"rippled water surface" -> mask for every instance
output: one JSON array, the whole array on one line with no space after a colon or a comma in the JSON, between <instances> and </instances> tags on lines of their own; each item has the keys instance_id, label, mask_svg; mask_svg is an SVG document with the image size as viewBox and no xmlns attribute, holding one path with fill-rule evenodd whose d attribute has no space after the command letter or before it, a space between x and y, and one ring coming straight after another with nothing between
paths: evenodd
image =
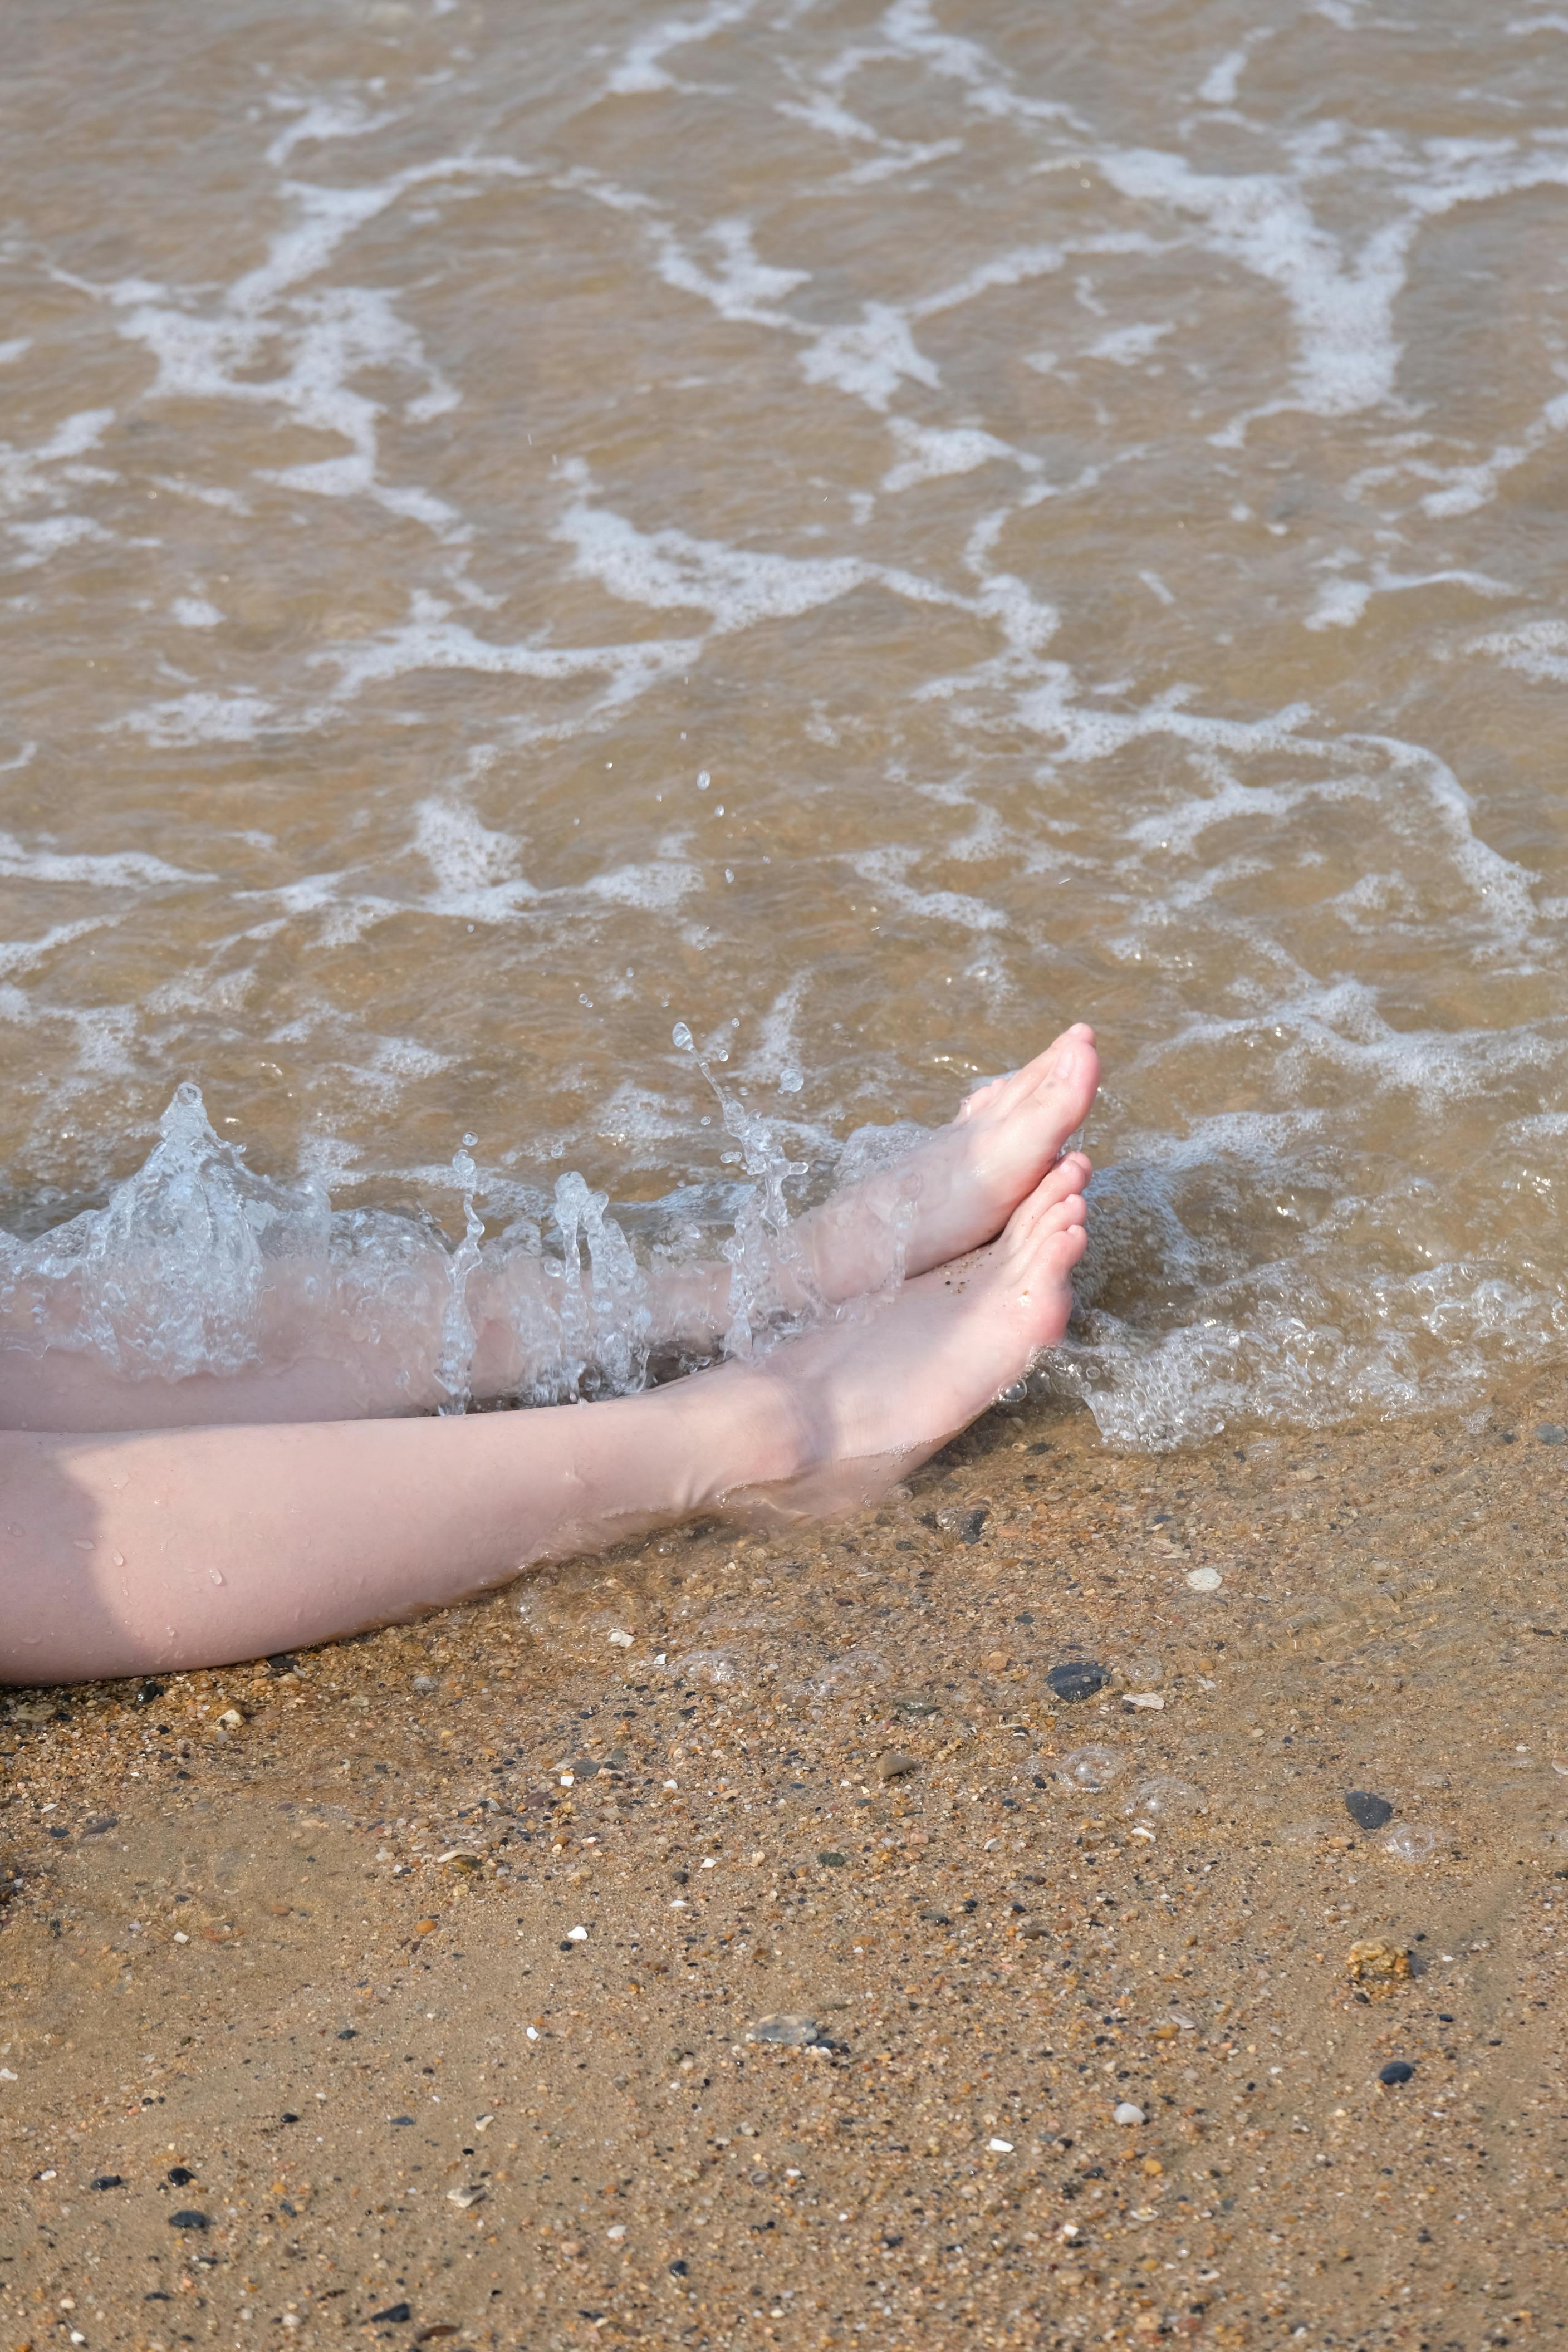
<instances>
[{"instance_id":1,"label":"rippled water surface","mask_svg":"<svg viewBox=\"0 0 1568 2352\"><path fill-rule=\"evenodd\" d=\"M21 13L7 37L0 444L8 688L0 713L0 1027L8 1220L37 1234L132 1171L182 1078L259 1170L324 1178L342 1202L429 1207L461 1232L452 1157L471 1132L486 1219L542 1218L564 1170L628 1202L677 1198L721 1229L741 1170L679 1021L730 1092L821 1172L857 1127L945 1116L970 1078L1008 1066L1075 1015L1102 1031L1097 1234L1066 1369L1115 1438L1166 1444L1254 1413L1294 1420L1456 1397L1560 1347L1567 878L1558 718L1568 662L1562 519L1568 415L1568 18L1538 6L1026 6L1014 0L490 5L458 0L68 4Z\"/></svg>"}]
</instances>

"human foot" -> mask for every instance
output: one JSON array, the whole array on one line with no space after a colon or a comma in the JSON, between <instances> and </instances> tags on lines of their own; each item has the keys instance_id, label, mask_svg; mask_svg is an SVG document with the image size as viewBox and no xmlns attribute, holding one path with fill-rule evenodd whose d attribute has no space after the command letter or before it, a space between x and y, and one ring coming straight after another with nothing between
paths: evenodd
<instances>
[{"instance_id":1,"label":"human foot","mask_svg":"<svg viewBox=\"0 0 1568 2352\"><path fill-rule=\"evenodd\" d=\"M1016 1207L997 1240L904 1283L892 1298L863 1318L833 1325L783 1345L758 1363L728 1366L693 1379L687 1392L695 1407L723 1406L730 1473L718 1475L716 1499L750 1501L786 1515L853 1506L939 1448L1025 1374L1037 1353L1061 1340L1072 1307L1071 1272L1086 1244L1087 1208L1080 1190L1064 1178L1065 1162Z\"/></svg>"},{"instance_id":2,"label":"human foot","mask_svg":"<svg viewBox=\"0 0 1568 2352\"><path fill-rule=\"evenodd\" d=\"M1068 1138L1083 1123L1098 1090L1100 1067L1092 1029L1078 1023L1024 1067L981 1087L963 1103L954 1119L887 1169L842 1192L796 1223L790 1236L824 1297L831 1302L863 1295L887 1281L898 1227L904 1226L903 1272L916 1276L993 1239L1054 1165ZM1091 1169L1082 1153L1059 1164L1066 1180L1055 1199L1080 1192Z\"/></svg>"}]
</instances>

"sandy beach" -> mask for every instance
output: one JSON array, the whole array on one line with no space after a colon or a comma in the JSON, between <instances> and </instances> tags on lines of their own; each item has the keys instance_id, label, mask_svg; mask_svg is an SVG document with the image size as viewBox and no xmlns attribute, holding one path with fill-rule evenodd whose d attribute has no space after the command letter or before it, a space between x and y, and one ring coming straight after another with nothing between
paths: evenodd
<instances>
[{"instance_id":1,"label":"sandy beach","mask_svg":"<svg viewBox=\"0 0 1568 2352\"><path fill-rule=\"evenodd\" d=\"M5 1706L0 2135L12 2196L0 2228L0 2340L12 2347L319 2342L858 2346L1133 2344L1470 2347L1553 2338L1568 2313L1560 1935L1568 1909L1568 1743L1562 1731L1562 1394L1537 1388L1471 1418L1259 1436L1164 1458L1109 1454L1081 1413L999 1410L866 1520L758 1540L704 1527L535 1578L492 1601L314 1653L134 1685L12 1695Z\"/></svg>"}]
</instances>

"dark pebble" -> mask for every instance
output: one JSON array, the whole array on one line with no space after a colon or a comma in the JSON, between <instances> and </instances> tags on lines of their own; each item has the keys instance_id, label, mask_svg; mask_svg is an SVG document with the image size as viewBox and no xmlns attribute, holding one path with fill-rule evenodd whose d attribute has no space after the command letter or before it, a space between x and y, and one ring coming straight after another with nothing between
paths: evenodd
<instances>
[{"instance_id":1,"label":"dark pebble","mask_svg":"<svg viewBox=\"0 0 1568 2352\"><path fill-rule=\"evenodd\" d=\"M1563 1444L1568 1433L1563 1425L1552 1423L1544 1423L1536 1426L1535 1434L1538 1441L1548 1445L1557 1445Z\"/></svg>"},{"instance_id":2,"label":"dark pebble","mask_svg":"<svg viewBox=\"0 0 1568 2352\"><path fill-rule=\"evenodd\" d=\"M351 2039L357 2038L357 2030L351 2027L347 2027L339 2031L336 2038L346 2041Z\"/></svg>"},{"instance_id":3,"label":"dark pebble","mask_svg":"<svg viewBox=\"0 0 1568 2352\"><path fill-rule=\"evenodd\" d=\"M1097 1662L1086 1660L1064 1663L1050 1669L1046 1675L1047 1685L1059 1701L1074 1703L1087 1699L1104 1687L1109 1679L1107 1670Z\"/></svg>"},{"instance_id":4,"label":"dark pebble","mask_svg":"<svg viewBox=\"0 0 1568 2352\"><path fill-rule=\"evenodd\" d=\"M290 1654L281 1653L268 1656L267 1663L269 1668L275 1675L285 1675L297 1671L298 1662Z\"/></svg>"},{"instance_id":5,"label":"dark pebble","mask_svg":"<svg viewBox=\"0 0 1568 2352\"><path fill-rule=\"evenodd\" d=\"M1395 2086L1409 2082L1413 2077L1415 2069L1410 2063L1400 2060L1388 2062L1379 2072L1378 2080L1385 2085Z\"/></svg>"},{"instance_id":6,"label":"dark pebble","mask_svg":"<svg viewBox=\"0 0 1568 2352\"><path fill-rule=\"evenodd\" d=\"M569 1767L575 1780L591 1780L598 1774L600 1767L597 1761L588 1759L579 1759Z\"/></svg>"},{"instance_id":7,"label":"dark pebble","mask_svg":"<svg viewBox=\"0 0 1568 2352\"><path fill-rule=\"evenodd\" d=\"M396 2324L405 2324L412 2319L411 2305L406 2302L399 2302L371 2315L371 2323L386 2322Z\"/></svg>"},{"instance_id":8,"label":"dark pebble","mask_svg":"<svg viewBox=\"0 0 1568 2352\"><path fill-rule=\"evenodd\" d=\"M296 2125L300 2120L299 2116L293 2112L284 2111L280 2117L280 2122L284 2125Z\"/></svg>"},{"instance_id":9,"label":"dark pebble","mask_svg":"<svg viewBox=\"0 0 1568 2352\"><path fill-rule=\"evenodd\" d=\"M140 1686L133 1696L133 1705L147 1706L154 1703L165 1695L164 1686L153 1680L147 1680Z\"/></svg>"},{"instance_id":10,"label":"dark pebble","mask_svg":"<svg viewBox=\"0 0 1568 2352\"><path fill-rule=\"evenodd\" d=\"M820 1865L837 1869L846 1866L846 1857L843 1853L833 1850L826 1850L818 1853L816 1858Z\"/></svg>"},{"instance_id":11,"label":"dark pebble","mask_svg":"<svg viewBox=\"0 0 1568 2352\"><path fill-rule=\"evenodd\" d=\"M405 2115L389 2119L393 2127L412 2126L414 2120L411 2116Z\"/></svg>"},{"instance_id":12,"label":"dark pebble","mask_svg":"<svg viewBox=\"0 0 1568 2352\"><path fill-rule=\"evenodd\" d=\"M670 2262L669 2268L670 2274L679 2277L686 2277L689 2273L689 2263L684 2260L677 2260Z\"/></svg>"},{"instance_id":13,"label":"dark pebble","mask_svg":"<svg viewBox=\"0 0 1568 2352\"><path fill-rule=\"evenodd\" d=\"M192 2182L196 2177L194 2171L183 2166L176 2166L168 2171L166 2178L174 2186L182 2187Z\"/></svg>"},{"instance_id":14,"label":"dark pebble","mask_svg":"<svg viewBox=\"0 0 1568 2352\"><path fill-rule=\"evenodd\" d=\"M210 2226L209 2216L194 2209L181 2209L169 2216L169 2225L181 2231L205 2231Z\"/></svg>"},{"instance_id":15,"label":"dark pebble","mask_svg":"<svg viewBox=\"0 0 1568 2352\"><path fill-rule=\"evenodd\" d=\"M921 1909L918 1915L921 1919L934 1925L944 1927L950 1924L950 1916L939 1908L928 1906Z\"/></svg>"},{"instance_id":16,"label":"dark pebble","mask_svg":"<svg viewBox=\"0 0 1568 2352\"><path fill-rule=\"evenodd\" d=\"M1394 1806L1389 1801L1373 1792L1353 1790L1346 1792L1343 1800L1346 1811L1358 1827L1367 1832L1373 1832L1383 1827L1393 1817Z\"/></svg>"},{"instance_id":17,"label":"dark pebble","mask_svg":"<svg viewBox=\"0 0 1568 2352\"><path fill-rule=\"evenodd\" d=\"M89 2184L91 2190L100 2191L108 2190L123 2185L122 2177L118 2175L104 2175L94 2178Z\"/></svg>"},{"instance_id":18,"label":"dark pebble","mask_svg":"<svg viewBox=\"0 0 1568 2352\"><path fill-rule=\"evenodd\" d=\"M981 1507L971 1511L963 1518L959 1528L960 1540L968 1545L973 1545L978 1541L989 1514L986 1508Z\"/></svg>"},{"instance_id":19,"label":"dark pebble","mask_svg":"<svg viewBox=\"0 0 1568 2352\"><path fill-rule=\"evenodd\" d=\"M119 1816L110 1814L89 1819L85 1825L85 1833L90 1835L101 1835L119 1827Z\"/></svg>"}]
</instances>

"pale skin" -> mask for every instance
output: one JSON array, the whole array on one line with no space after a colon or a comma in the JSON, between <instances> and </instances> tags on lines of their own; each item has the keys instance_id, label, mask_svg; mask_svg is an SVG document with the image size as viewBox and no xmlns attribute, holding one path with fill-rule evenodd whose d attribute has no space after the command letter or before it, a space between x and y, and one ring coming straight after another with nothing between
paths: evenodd
<instances>
[{"instance_id":1,"label":"pale skin","mask_svg":"<svg viewBox=\"0 0 1568 2352\"><path fill-rule=\"evenodd\" d=\"M224 1663L319 1642L491 1590L539 1559L580 1553L721 1507L779 1517L855 1507L960 1431L1063 1335L1071 1307L1071 1272L1086 1244L1088 1160L1062 1148L1086 1118L1100 1078L1092 1032L1079 1024L1028 1066L972 1096L955 1120L894 1168L836 1196L795 1229L811 1279L827 1302L851 1301L881 1281L889 1213L904 1206L907 1279L860 1315L828 1322L753 1361L723 1363L643 1394L584 1406L435 1418L434 1394L360 1354L303 1356L275 1370L171 1382L121 1381L84 1355L0 1353L0 1683L54 1683ZM727 1268L691 1270L667 1296L671 1335L698 1339L721 1327ZM510 1325L479 1299L476 1393L516 1386Z\"/></svg>"}]
</instances>

